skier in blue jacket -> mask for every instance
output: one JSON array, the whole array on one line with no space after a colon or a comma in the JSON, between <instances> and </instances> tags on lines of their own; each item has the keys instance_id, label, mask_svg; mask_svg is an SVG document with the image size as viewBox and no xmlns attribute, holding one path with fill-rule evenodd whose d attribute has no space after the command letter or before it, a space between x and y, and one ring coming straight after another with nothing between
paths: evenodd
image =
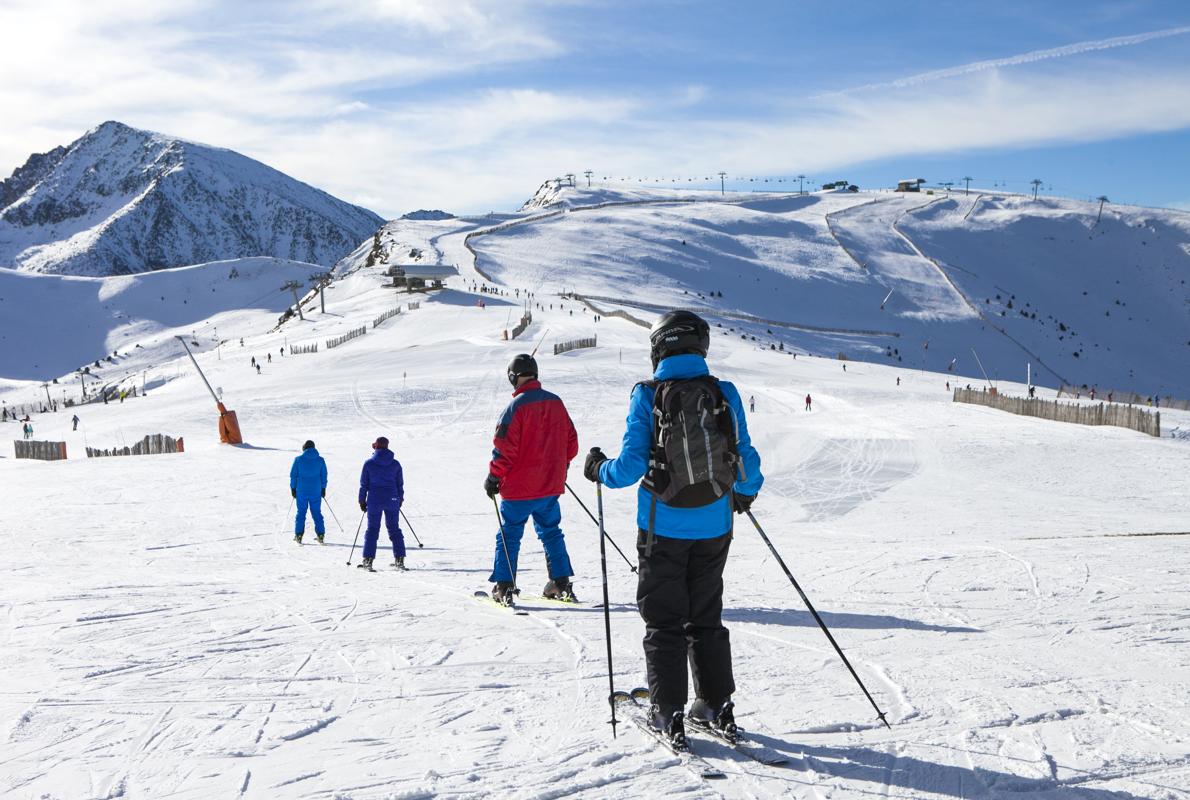
<instances>
[{"instance_id":1,"label":"skier in blue jacket","mask_svg":"<svg viewBox=\"0 0 1190 800\"><path fill-rule=\"evenodd\" d=\"M585 462L584 476L613 489L640 482L637 513L639 570L637 604L646 626L644 648L652 707L650 722L678 748L686 748L687 661L691 668L696 697L687 715L694 722L713 727L732 738L736 733L731 695L734 691L729 635L721 620L724 569L733 532L732 512L747 512L763 483L759 455L750 441L742 399L733 383L712 379L705 359L709 346L709 325L689 311L673 311L661 317L649 333L655 380L638 384L632 392L620 456L611 460L598 448L592 448ZM694 434L670 447L659 442L663 425L669 438L680 429ZM697 412L670 416L684 397L698 399Z\"/></svg>"},{"instance_id":2,"label":"skier in blue jacket","mask_svg":"<svg viewBox=\"0 0 1190 800\"><path fill-rule=\"evenodd\" d=\"M364 462L360 480L359 501L361 511L366 512L368 520L362 560L358 567L374 572L373 563L377 548L381 518L383 514L394 555L394 568L405 570L406 549L399 521L400 508L403 501L403 475L401 466L390 449L388 438L381 436L372 445L374 454Z\"/></svg>"},{"instance_id":3,"label":"skier in blue jacket","mask_svg":"<svg viewBox=\"0 0 1190 800\"><path fill-rule=\"evenodd\" d=\"M321 508L321 501L325 496L327 481L327 468L324 460L319 454L312 440L307 440L302 447L302 453L294 459L290 475L291 493L296 502L297 509L294 540L297 544L302 544L307 507L314 521L317 540L320 544L324 543L325 528Z\"/></svg>"}]
</instances>

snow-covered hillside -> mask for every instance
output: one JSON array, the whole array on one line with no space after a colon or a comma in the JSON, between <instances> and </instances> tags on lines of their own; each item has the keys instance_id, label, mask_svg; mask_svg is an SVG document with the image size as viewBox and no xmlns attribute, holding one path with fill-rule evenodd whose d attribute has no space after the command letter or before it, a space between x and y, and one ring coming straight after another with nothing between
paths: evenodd
<instances>
[{"instance_id":1,"label":"snow-covered hillside","mask_svg":"<svg viewBox=\"0 0 1190 800\"><path fill-rule=\"evenodd\" d=\"M264 257L210 263L151 273L103 278L66 277L0 270L0 384L57 379L76 396L79 388L74 371L90 364L90 380L111 383L134 380L139 387L143 372L171 361L181 352L173 336L188 335L202 351L216 346L216 332L224 340L274 325L280 313L293 304L292 294L281 287L290 280L302 285L302 295L312 286L312 277L326 270L316 265ZM31 392L28 399L37 399L37 392Z\"/></svg>"},{"instance_id":2,"label":"snow-covered hillside","mask_svg":"<svg viewBox=\"0 0 1190 800\"><path fill-rule=\"evenodd\" d=\"M329 292L328 307L272 331L276 315L242 320L233 344L197 357L240 420L247 445L218 445L213 403L186 360L168 362L176 379L126 403L83 407L77 433L65 413L34 416L37 438L66 440L72 460L47 464L0 457L0 673L0 796L16 798L582 798L1043 798L1050 800L1190 797L1190 622L1186 615L1189 441L1034 420L951 402L946 373L805 356L796 359L737 336L715 335L710 366L757 403L748 423L767 479L754 510L893 725L885 731L754 530L738 526L726 575L725 620L731 631L738 719L755 739L790 758L784 767L764 767L709 741L696 742L728 777L702 782L629 725L610 732L598 536L571 496L561 500L581 606L554 606L530 598L547 580L540 547L529 532L521 554L524 618L479 603L470 594L486 585L498 525L482 488L496 419L510 396L504 365L547 332L540 357L544 384L565 398L584 450L595 445L618 452L629 388L649 373L645 329L546 294L523 340L500 339L528 284L501 284L510 296L444 291L329 353L277 356L280 348L342 333L411 298L381 287L383 264L354 268ZM356 570L357 476L372 439L387 434L405 467L410 573ZM827 276L806 285L875 286L837 257L802 199L778 214L739 206L760 231L804 225L815 233L767 285L792 290L796 262ZM313 438L329 465L327 547L293 545L288 474L306 438ZM615 687L627 690L645 681L634 574L609 547L610 623ZM393 235L466 268L462 237L484 221L413 222ZM79 460L84 444L108 448L154 432L186 437L183 455ZM608 532L633 557L634 492L604 491ZM662 305L684 295L643 274L627 286L642 303ZM730 210L703 207L681 232L728 244L707 231ZM553 357L551 343L594 334L599 346ZM576 246L554 251L559 270L594 262ZM569 482L593 511L595 493L574 464ZM1164 414L1166 429L1190 429L1190 413ZM518 267L484 250L484 263L512 276ZM549 286L550 276L529 263L521 274ZM693 258L670 281L699 274ZM259 375L248 363L272 353ZM741 243L737 263L755 271ZM680 221L663 215L653 231Z\"/></svg>"},{"instance_id":3,"label":"snow-covered hillside","mask_svg":"<svg viewBox=\"0 0 1190 800\"><path fill-rule=\"evenodd\" d=\"M376 229L382 220L370 211L349 204L235 152L136 129L109 120L69 145L32 157L0 186L0 266L35 272L96 276L124 274L241 257L269 256L330 266Z\"/></svg>"},{"instance_id":4,"label":"snow-covered hillside","mask_svg":"<svg viewBox=\"0 0 1190 800\"><path fill-rule=\"evenodd\" d=\"M975 353L993 379L1025 379L1027 363L1040 384L1058 387L1061 382L1190 398L1190 215L1183 212L1108 207L1098 224L1096 204L976 193L950 198L865 192L830 192L801 196L594 190L546 187L520 216L523 223L468 227L479 270L494 280L527 286L543 294L575 292L608 309L682 305L704 310L722 323L724 332L800 350L976 377L982 374ZM417 226L397 224L396 231L417 232Z\"/></svg>"}]
</instances>

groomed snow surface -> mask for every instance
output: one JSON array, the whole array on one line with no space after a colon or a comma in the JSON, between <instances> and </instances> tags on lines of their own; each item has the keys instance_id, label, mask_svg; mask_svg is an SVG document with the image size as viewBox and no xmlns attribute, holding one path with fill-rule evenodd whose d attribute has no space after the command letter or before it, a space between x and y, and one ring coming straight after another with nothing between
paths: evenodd
<instances>
[{"instance_id":1,"label":"groomed snow surface","mask_svg":"<svg viewBox=\"0 0 1190 800\"><path fill-rule=\"evenodd\" d=\"M66 413L36 417L37 438L65 439L72 459L54 464L0 458L0 675L0 794L7 798L656 798L660 797L1177 798L1190 797L1190 623L1187 600L1190 447L1183 440L1040 421L952 403L941 374L783 354L716 332L711 367L757 401L749 422L768 480L754 510L893 725L885 730L753 530L739 525L726 577L724 618L732 633L739 721L757 740L791 757L786 767L765 767L713 744L702 747L729 777L702 782L629 725L611 737L596 529L569 496L561 501L581 606L566 607L533 600L547 578L540 548L529 533L520 560L525 618L479 603L470 594L487 586L497 524L482 486L495 422L509 395L504 365L543 336L541 378L569 404L582 444L617 452L629 391L648 371L645 330L624 320L593 318L572 302L538 314L521 342L499 339L517 307L450 290L331 352L279 357L279 347L334 336L409 298L379 288L379 267L338 282L329 310L267 333L274 321L246 315L219 328L234 344L198 357L240 419L247 445L219 445L214 404L185 361L149 396L79 409L82 426L73 434ZM411 573L392 572L383 546L373 575L347 565L357 523L356 478L371 441L383 433L406 468L406 513L425 549L409 535ZM327 546L293 544L287 470L306 438L313 438L330 466ZM610 613L617 688L645 683L633 574L609 547ZM85 460L83 443L108 448L158 432L186 438L184 454ZM607 531L632 555L634 491L606 491ZM600 346L554 357L551 343L594 333ZM576 462L569 481L592 510L595 495ZM1187 428L1186 415L1170 413L1165 426ZM273 352L261 375L248 363Z\"/></svg>"}]
</instances>

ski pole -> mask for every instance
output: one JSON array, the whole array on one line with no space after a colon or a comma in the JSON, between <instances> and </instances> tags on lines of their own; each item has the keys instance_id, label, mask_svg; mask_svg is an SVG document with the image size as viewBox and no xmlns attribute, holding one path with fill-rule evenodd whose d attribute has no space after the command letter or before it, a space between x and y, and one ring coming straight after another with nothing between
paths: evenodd
<instances>
[{"instance_id":1,"label":"ski pole","mask_svg":"<svg viewBox=\"0 0 1190 800\"><path fill-rule=\"evenodd\" d=\"M798 583L766 534L750 510L745 512L798 593L806 606L854 678L877 713L878 718L891 730L891 726L886 719L885 712L882 712L812 604Z\"/></svg>"},{"instance_id":2,"label":"ski pole","mask_svg":"<svg viewBox=\"0 0 1190 800\"><path fill-rule=\"evenodd\" d=\"M513 586L512 593L517 595L516 577L516 573L509 555L504 529L504 524L500 513L499 506L494 496L491 497L498 521L500 533L500 540L507 564L511 573Z\"/></svg>"},{"instance_id":3,"label":"ski pole","mask_svg":"<svg viewBox=\"0 0 1190 800\"><path fill-rule=\"evenodd\" d=\"M326 505L336 523L337 526L340 527L341 532L345 532L342 526L329 503L327 501Z\"/></svg>"},{"instance_id":4,"label":"ski pole","mask_svg":"<svg viewBox=\"0 0 1190 800\"><path fill-rule=\"evenodd\" d=\"M600 548L606 646L607 650L609 689L609 705L611 712L611 718L610 722L613 732L613 739L617 738L614 679L611 641L610 608L607 571L604 520L602 499L601 482L596 482L597 505L599 516L597 523L600 531Z\"/></svg>"},{"instance_id":5,"label":"ski pole","mask_svg":"<svg viewBox=\"0 0 1190 800\"><path fill-rule=\"evenodd\" d=\"M420 548L424 548L424 544L420 540L402 509L400 512L400 515L405 522L410 531L414 538L417 542Z\"/></svg>"},{"instance_id":6,"label":"ski pole","mask_svg":"<svg viewBox=\"0 0 1190 800\"><path fill-rule=\"evenodd\" d=\"M297 498L291 497L291 503L287 510L285 517L287 519L289 519L292 513L292 512L296 499Z\"/></svg>"},{"instance_id":7,"label":"ski pole","mask_svg":"<svg viewBox=\"0 0 1190 800\"><path fill-rule=\"evenodd\" d=\"M609 535L604 530L603 534L622 557L633 573L638 573L637 566L632 563ZM579 505L596 524L601 524L585 505L567 482L565 486Z\"/></svg>"},{"instance_id":8,"label":"ski pole","mask_svg":"<svg viewBox=\"0 0 1190 800\"><path fill-rule=\"evenodd\" d=\"M360 522L358 526L350 553L347 561L347 565L350 566L352 557L357 543L360 531L362 528L363 522L366 516L366 511L361 516Z\"/></svg>"}]
</instances>

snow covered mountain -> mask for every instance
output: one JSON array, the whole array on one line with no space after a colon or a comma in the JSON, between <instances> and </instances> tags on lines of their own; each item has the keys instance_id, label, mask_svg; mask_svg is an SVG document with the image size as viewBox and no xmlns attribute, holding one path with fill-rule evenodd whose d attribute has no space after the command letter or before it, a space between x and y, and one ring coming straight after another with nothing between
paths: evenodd
<instances>
[{"instance_id":1,"label":"snow covered mountain","mask_svg":"<svg viewBox=\"0 0 1190 800\"><path fill-rule=\"evenodd\" d=\"M202 145L108 121L68 145L32 157L0 185L0 266L33 272L97 276L126 274L233 258L267 256L330 266L370 234L383 222L375 213L342 201L233 151Z\"/></svg>"},{"instance_id":2,"label":"snow covered mountain","mask_svg":"<svg viewBox=\"0 0 1190 800\"><path fill-rule=\"evenodd\" d=\"M723 334L755 336L763 345L981 378L1024 380L1029 363L1036 382L1055 387L1062 383L1190 398L1190 213L1108 205L1100 217L1096 203L980 192L949 197L868 192L822 192L804 196L573 188L547 185L515 216L471 226L468 245L482 274L496 282L529 288L542 295L574 292L605 308L654 310L677 306L695 308L718 320ZM413 241L416 226L400 222L390 225L388 236ZM436 247L450 244L439 232Z\"/></svg>"}]
</instances>

